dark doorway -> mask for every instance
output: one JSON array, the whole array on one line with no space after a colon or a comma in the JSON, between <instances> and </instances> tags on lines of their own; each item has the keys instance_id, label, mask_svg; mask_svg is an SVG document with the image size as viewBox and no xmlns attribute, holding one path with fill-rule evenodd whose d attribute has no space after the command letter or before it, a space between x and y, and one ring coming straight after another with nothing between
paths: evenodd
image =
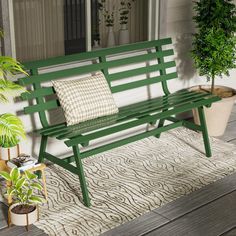
<instances>
[{"instance_id":1,"label":"dark doorway","mask_svg":"<svg viewBox=\"0 0 236 236\"><path fill-rule=\"evenodd\" d=\"M85 26L86 22L85 17L85 0L64 0L64 21L65 43L65 55L67 55L75 53L84 52L86 49L86 39L85 41L86 34L86 30Z\"/></svg>"}]
</instances>

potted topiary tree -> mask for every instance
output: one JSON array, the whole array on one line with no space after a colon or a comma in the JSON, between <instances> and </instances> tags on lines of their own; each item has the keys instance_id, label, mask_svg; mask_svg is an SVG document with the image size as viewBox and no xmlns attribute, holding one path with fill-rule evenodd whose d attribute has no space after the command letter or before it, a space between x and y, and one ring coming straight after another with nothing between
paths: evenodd
<instances>
[{"instance_id":1,"label":"potted topiary tree","mask_svg":"<svg viewBox=\"0 0 236 236\"><path fill-rule=\"evenodd\" d=\"M229 71L234 68L236 68L236 39L235 35L236 29L236 8L232 0L202 0L193 3L196 14L194 18L198 32L194 34L193 43L192 57L200 76L206 76L208 81L212 81L210 86L198 86L191 89L215 94L222 98L222 100L213 104L211 108L205 108L206 120L209 134L213 136L220 136L224 133L236 96L236 92L234 89L222 86L215 85L215 81L217 77L229 76ZM198 115L196 111L194 111L194 118L196 123L199 123Z\"/></svg>"},{"instance_id":2,"label":"potted topiary tree","mask_svg":"<svg viewBox=\"0 0 236 236\"><path fill-rule=\"evenodd\" d=\"M7 195L13 198L13 204L9 208L9 219L12 224L19 226L27 226L28 231L28 225L35 223L38 219L38 209L37 204L42 203L44 199L34 193L36 189L37 190L41 191L42 187L37 181L37 175L34 174L27 171L20 173L17 168L13 168L10 173L3 171L0 172L0 176L10 183L7 189Z\"/></svg>"}]
</instances>

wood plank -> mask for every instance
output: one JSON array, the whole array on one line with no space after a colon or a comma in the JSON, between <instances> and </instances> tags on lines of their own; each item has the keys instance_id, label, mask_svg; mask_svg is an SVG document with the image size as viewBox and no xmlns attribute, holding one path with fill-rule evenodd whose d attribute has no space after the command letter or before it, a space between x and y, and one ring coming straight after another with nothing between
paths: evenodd
<instances>
[{"instance_id":1,"label":"wood plank","mask_svg":"<svg viewBox=\"0 0 236 236\"><path fill-rule=\"evenodd\" d=\"M229 143L235 144L236 146L236 138L234 139L229 141Z\"/></svg>"},{"instance_id":2,"label":"wood plank","mask_svg":"<svg viewBox=\"0 0 236 236\"><path fill-rule=\"evenodd\" d=\"M236 138L236 121L233 121L229 123L228 124L224 135L219 138L225 141L229 141L232 140Z\"/></svg>"},{"instance_id":3,"label":"wood plank","mask_svg":"<svg viewBox=\"0 0 236 236\"><path fill-rule=\"evenodd\" d=\"M29 231L27 232L25 227L12 226L9 228L4 229L0 231L0 235L3 236L44 236L48 235L46 234L41 230L36 227L37 226L31 225L29 227Z\"/></svg>"},{"instance_id":4,"label":"wood plank","mask_svg":"<svg viewBox=\"0 0 236 236\"><path fill-rule=\"evenodd\" d=\"M215 182L204 187L188 195L182 197L174 201L161 207L153 211L169 219L173 220L184 215L201 207L209 203L230 193L235 190L236 190L236 173L233 174Z\"/></svg>"},{"instance_id":5,"label":"wood plank","mask_svg":"<svg viewBox=\"0 0 236 236\"><path fill-rule=\"evenodd\" d=\"M229 123L230 122L236 121L236 112L233 112L233 110L229 119Z\"/></svg>"},{"instance_id":6,"label":"wood plank","mask_svg":"<svg viewBox=\"0 0 236 236\"><path fill-rule=\"evenodd\" d=\"M236 218L236 190L230 194L226 195L207 205L185 215L151 232L152 233L144 234L147 236L152 236L171 235L180 236L187 235L196 236L203 235L212 236L221 235L231 229L235 226ZM188 200L191 201L191 199Z\"/></svg>"},{"instance_id":7,"label":"wood plank","mask_svg":"<svg viewBox=\"0 0 236 236\"><path fill-rule=\"evenodd\" d=\"M148 213L143 215L131 221L117 227L109 231L108 231L101 235L102 236L136 236L145 234L151 231L156 228L161 226L169 222L167 219L155 213L151 212Z\"/></svg>"},{"instance_id":8,"label":"wood plank","mask_svg":"<svg viewBox=\"0 0 236 236\"><path fill-rule=\"evenodd\" d=\"M234 228L223 234L220 236L235 236L236 234L236 225Z\"/></svg>"},{"instance_id":9,"label":"wood plank","mask_svg":"<svg viewBox=\"0 0 236 236\"><path fill-rule=\"evenodd\" d=\"M0 230L7 227L7 214L8 210L7 206L2 203L0 203ZM1 232L0 234L1 236Z\"/></svg>"}]
</instances>

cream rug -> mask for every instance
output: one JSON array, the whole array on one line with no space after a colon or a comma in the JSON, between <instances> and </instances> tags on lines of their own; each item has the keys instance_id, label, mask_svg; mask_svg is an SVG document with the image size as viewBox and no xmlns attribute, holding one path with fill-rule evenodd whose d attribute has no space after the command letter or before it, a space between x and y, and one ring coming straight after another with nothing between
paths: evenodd
<instances>
[{"instance_id":1,"label":"cream rug","mask_svg":"<svg viewBox=\"0 0 236 236\"><path fill-rule=\"evenodd\" d=\"M233 173L236 169L236 146L211 138L213 157L209 158L205 157L203 143L201 134L181 128L162 134L161 139L149 138L88 158L84 160L84 166L89 188L92 206L91 208L87 208L80 202L81 194L78 177L68 172L57 166L49 166L46 173L49 197L48 205L41 206L40 221L35 225L50 235L60 236L69 235L89 236L98 235L117 226L133 219L153 209L157 208L182 196L190 193L204 186Z\"/></svg>"}]
</instances>

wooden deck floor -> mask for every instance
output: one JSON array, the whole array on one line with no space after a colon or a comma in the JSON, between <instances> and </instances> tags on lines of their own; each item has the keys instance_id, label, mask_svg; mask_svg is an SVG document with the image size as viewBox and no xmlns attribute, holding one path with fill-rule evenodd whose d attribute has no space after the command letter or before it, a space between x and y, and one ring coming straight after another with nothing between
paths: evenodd
<instances>
[{"instance_id":1,"label":"wooden deck floor","mask_svg":"<svg viewBox=\"0 0 236 236\"><path fill-rule=\"evenodd\" d=\"M232 175L204 187L197 191L176 200L162 207L152 211L132 221L118 227L103 234L102 236L163 236L236 236L236 173ZM44 236L45 234L34 226L31 226L28 234L23 227L13 227L0 230L0 235L3 236ZM228 125L225 135L220 139L236 144L236 106L235 106ZM5 223L6 208L3 205L0 209L0 229Z\"/></svg>"}]
</instances>

